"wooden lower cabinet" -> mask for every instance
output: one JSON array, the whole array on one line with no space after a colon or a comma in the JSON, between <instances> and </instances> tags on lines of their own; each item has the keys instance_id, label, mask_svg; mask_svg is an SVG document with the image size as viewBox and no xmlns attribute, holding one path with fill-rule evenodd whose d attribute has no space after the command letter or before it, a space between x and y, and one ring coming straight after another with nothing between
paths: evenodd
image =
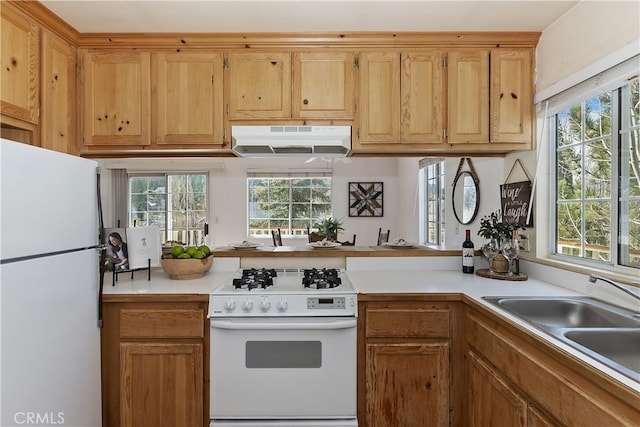
<instances>
[{"instance_id":1,"label":"wooden lower cabinet","mask_svg":"<svg viewBox=\"0 0 640 427\"><path fill-rule=\"evenodd\" d=\"M469 309L464 326L467 344L466 356L466 374L467 426L526 426L530 427L549 426L579 426L583 427L620 426L640 426L640 393L626 387L593 368L581 364L571 357L489 313Z\"/></svg>"},{"instance_id":2,"label":"wooden lower cabinet","mask_svg":"<svg viewBox=\"0 0 640 427\"><path fill-rule=\"evenodd\" d=\"M359 324L358 413L359 425L364 427L415 426L447 426L456 420L459 412L455 407L462 402L455 398L454 390L458 377L454 374L456 341L452 340L457 309L456 304L451 302L407 301L400 302L382 301L365 302L359 301Z\"/></svg>"},{"instance_id":3,"label":"wooden lower cabinet","mask_svg":"<svg viewBox=\"0 0 640 427\"><path fill-rule=\"evenodd\" d=\"M525 426L527 402L513 390L509 386L490 366L485 363L473 352L469 352L467 356L469 369L469 388L470 426Z\"/></svg>"},{"instance_id":4,"label":"wooden lower cabinet","mask_svg":"<svg viewBox=\"0 0 640 427\"><path fill-rule=\"evenodd\" d=\"M103 426L139 426L208 426L208 323L206 318L207 302L177 302L150 300L142 303L137 296L135 302L104 302L103 307L102 356Z\"/></svg>"}]
</instances>

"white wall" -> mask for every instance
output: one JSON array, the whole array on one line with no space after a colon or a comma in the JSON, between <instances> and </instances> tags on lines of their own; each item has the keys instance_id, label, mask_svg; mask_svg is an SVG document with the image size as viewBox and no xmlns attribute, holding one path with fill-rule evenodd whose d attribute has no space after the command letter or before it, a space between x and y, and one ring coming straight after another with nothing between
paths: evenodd
<instances>
[{"instance_id":1,"label":"white wall","mask_svg":"<svg viewBox=\"0 0 640 427\"><path fill-rule=\"evenodd\" d=\"M344 230L338 238L351 241L353 234L357 235L356 245L368 246L376 244L378 228L391 229L391 239L400 238L415 242L419 241L419 220L417 194L419 158L353 158L328 161L319 159L307 164L303 159L282 158L276 159L256 159L220 158L213 159L128 159L100 160L103 169L102 190L105 226L113 226L115 215L110 208L113 204L113 186L108 172L109 168L121 168L133 171L209 171L210 245L224 245L249 239L247 235L247 171L330 170L333 175L333 217L343 219ZM480 178L480 208L476 220L468 226L460 226L455 219L450 202L446 205L446 247L458 249L464 239L464 228L470 228L478 247L480 243L477 233L480 217L499 209L499 186L503 181L503 158L473 158L473 164ZM348 187L349 182L383 182L383 217L349 217L348 204L349 200ZM447 197L451 194L453 179L458 166L459 158L446 159L445 171L446 175ZM300 245L306 243L306 237L290 238L285 237L282 242L286 245ZM261 239L251 236L251 240L271 244L271 237Z\"/></svg>"},{"instance_id":2,"label":"white wall","mask_svg":"<svg viewBox=\"0 0 640 427\"><path fill-rule=\"evenodd\" d=\"M247 232L247 170L266 171L331 170L333 175L333 217L342 219L344 230L339 235L340 240L352 240L353 233L357 235L356 245L375 245L379 227L397 229L404 220L399 204L397 159L391 158L356 158L329 160L318 159L307 164L304 159L287 158L269 159L252 159L226 158L204 159L111 159L101 160L100 164L104 171L102 179L102 193L105 226L113 226L115 222L115 214L111 208L113 204L113 183L107 170L120 168L132 171L184 171L201 172L206 170L209 174L210 238L209 245L224 245L249 239ZM349 202L348 189L349 182L383 182L383 217L349 217L348 206ZM282 239L285 245L306 244L306 237L286 238ZM262 239L251 237L251 240L271 244L271 236Z\"/></svg>"},{"instance_id":3,"label":"white wall","mask_svg":"<svg viewBox=\"0 0 640 427\"><path fill-rule=\"evenodd\" d=\"M468 225L462 225L456 220L451 202L452 188L460 158L448 158L445 162L445 178L446 182L445 195L446 200L445 223L445 248L460 249L465 236L464 230L468 228L471 232L472 240L478 249L481 244L481 239L477 234L481 218L500 208L499 186L504 183L503 177L504 159L500 158L472 158L472 162L479 178L480 198L479 211L474 221ZM392 239L401 237L409 241L419 241L419 213L417 200L418 192L418 158L398 158L399 193L401 197L398 212L401 212L402 220L396 228L392 228L391 237ZM469 170L466 162L462 170ZM522 179L510 179L511 183ZM514 173L514 177L519 178L518 174Z\"/></svg>"},{"instance_id":4,"label":"white wall","mask_svg":"<svg viewBox=\"0 0 640 427\"><path fill-rule=\"evenodd\" d=\"M548 88L562 80L584 69L626 45L640 39L640 2L636 0L629 1L582 1L542 32L537 48L537 67L536 84L538 92Z\"/></svg>"},{"instance_id":5,"label":"white wall","mask_svg":"<svg viewBox=\"0 0 640 427\"><path fill-rule=\"evenodd\" d=\"M544 31L537 46L536 92L542 100L585 80L627 59L640 51L640 1L582 1ZM524 259L531 256L544 257L548 254L549 206L548 189L552 182L549 172L548 124L545 120L545 112L542 105L538 105L536 143L538 149L506 155L504 170L505 176L516 158L520 158L537 185L534 200L534 227L529 231L531 254L522 254Z\"/></svg>"},{"instance_id":6,"label":"white wall","mask_svg":"<svg viewBox=\"0 0 640 427\"><path fill-rule=\"evenodd\" d=\"M210 230L214 245L233 243L247 239L247 207L246 173L248 169L281 170L306 168L311 169L323 169L328 168L333 170L333 186L332 190L333 206L332 216L343 220L344 231L339 233L339 240L352 240L353 233L357 235L356 245L376 245L378 227L394 227L399 220L397 208L398 202L396 159L390 158L358 158L329 161L319 160L306 164L301 160L279 158L281 159L226 159L224 170L210 172L211 202L212 217ZM348 182L383 182L383 217L349 217L348 206ZM306 238L286 238L282 239L285 245L306 243ZM270 237L262 241L266 243L272 242ZM261 239L250 238L255 242Z\"/></svg>"}]
</instances>

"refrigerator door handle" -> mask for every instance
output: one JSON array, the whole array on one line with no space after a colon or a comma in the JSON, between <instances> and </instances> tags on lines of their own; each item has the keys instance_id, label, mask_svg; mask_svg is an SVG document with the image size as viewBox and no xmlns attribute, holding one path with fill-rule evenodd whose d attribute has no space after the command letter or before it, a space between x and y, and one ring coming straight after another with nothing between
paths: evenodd
<instances>
[{"instance_id":1,"label":"refrigerator door handle","mask_svg":"<svg viewBox=\"0 0 640 427\"><path fill-rule=\"evenodd\" d=\"M97 186L96 191L97 199L98 221L99 227L98 234L99 240L97 248L100 250L99 263L99 285L97 303L98 315L97 324L98 328L102 328L103 323L102 302L102 298L104 282L106 255L107 246L106 246L101 197L101 171L98 166L96 173L97 173Z\"/></svg>"}]
</instances>

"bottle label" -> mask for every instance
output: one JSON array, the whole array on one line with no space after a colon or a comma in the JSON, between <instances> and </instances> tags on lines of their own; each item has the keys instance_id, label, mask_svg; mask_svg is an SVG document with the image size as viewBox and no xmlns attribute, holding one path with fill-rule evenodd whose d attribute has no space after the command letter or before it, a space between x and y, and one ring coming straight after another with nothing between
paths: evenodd
<instances>
[{"instance_id":1,"label":"bottle label","mask_svg":"<svg viewBox=\"0 0 640 427\"><path fill-rule=\"evenodd\" d=\"M462 254L463 260L462 262L463 266L468 267L473 267L474 265L474 249L472 248L463 248L462 250Z\"/></svg>"}]
</instances>

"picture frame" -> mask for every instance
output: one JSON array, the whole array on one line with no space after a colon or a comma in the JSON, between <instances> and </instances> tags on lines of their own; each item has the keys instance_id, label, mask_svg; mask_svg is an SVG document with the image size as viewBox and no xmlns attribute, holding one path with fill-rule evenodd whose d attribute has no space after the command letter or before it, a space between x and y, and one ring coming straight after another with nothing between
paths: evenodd
<instances>
[{"instance_id":1,"label":"picture frame","mask_svg":"<svg viewBox=\"0 0 640 427\"><path fill-rule=\"evenodd\" d=\"M382 217L384 212L383 195L384 197L383 182L349 182L348 186L349 200L349 217Z\"/></svg>"}]
</instances>

